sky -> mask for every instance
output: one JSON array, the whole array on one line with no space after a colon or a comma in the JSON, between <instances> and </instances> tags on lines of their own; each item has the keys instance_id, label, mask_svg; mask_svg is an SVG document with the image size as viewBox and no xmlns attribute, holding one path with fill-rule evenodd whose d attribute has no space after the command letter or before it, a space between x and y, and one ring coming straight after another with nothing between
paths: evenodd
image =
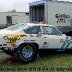
<instances>
[{"instance_id":1,"label":"sky","mask_svg":"<svg viewBox=\"0 0 72 72\"><path fill-rule=\"evenodd\" d=\"M29 3L37 1L40 1L38 0L0 0L0 12L7 12L13 10L11 9L16 9L17 12L28 12L29 10ZM61 1L72 1L72 0L58 0Z\"/></svg>"}]
</instances>

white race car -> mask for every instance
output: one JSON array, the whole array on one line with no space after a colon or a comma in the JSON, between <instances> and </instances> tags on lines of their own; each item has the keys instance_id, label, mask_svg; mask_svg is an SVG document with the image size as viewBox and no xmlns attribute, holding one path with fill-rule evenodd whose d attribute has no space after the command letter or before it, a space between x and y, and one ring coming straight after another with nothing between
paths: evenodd
<instances>
[{"instance_id":1,"label":"white race car","mask_svg":"<svg viewBox=\"0 0 72 72\"><path fill-rule=\"evenodd\" d=\"M8 54L13 55L18 59L20 59L24 61L31 61L37 54L38 49L51 49L64 50L71 49L72 47L72 37L68 36L67 36L63 34L55 27L51 25L45 24L35 24L27 23L29 24L24 24L24 28L23 25L17 26L19 25L15 25L6 29L0 31L0 47L4 52Z\"/></svg>"}]
</instances>

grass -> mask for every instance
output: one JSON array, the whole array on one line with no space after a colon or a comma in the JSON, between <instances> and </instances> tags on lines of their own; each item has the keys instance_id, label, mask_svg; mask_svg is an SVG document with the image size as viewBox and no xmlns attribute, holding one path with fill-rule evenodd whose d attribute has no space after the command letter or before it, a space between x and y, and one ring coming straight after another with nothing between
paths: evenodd
<instances>
[{"instance_id":1,"label":"grass","mask_svg":"<svg viewBox=\"0 0 72 72\"><path fill-rule=\"evenodd\" d=\"M0 72L72 72L72 55L70 51L70 53L68 52L51 52L45 53L47 52L42 52L41 54L40 52L40 57L37 59L36 59L33 61L26 64L22 62L18 62L16 61L12 63L5 62L1 64L0 65Z\"/></svg>"}]
</instances>

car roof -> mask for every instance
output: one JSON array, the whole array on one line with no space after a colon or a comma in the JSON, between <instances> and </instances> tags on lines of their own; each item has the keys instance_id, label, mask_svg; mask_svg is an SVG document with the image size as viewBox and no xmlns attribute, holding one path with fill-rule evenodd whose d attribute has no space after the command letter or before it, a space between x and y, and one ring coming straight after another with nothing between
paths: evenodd
<instances>
[{"instance_id":1,"label":"car roof","mask_svg":"<svg viewBox=\"0 0 72 72\"><path fill-rule=\"evenodd\" d=\"M26 28L32 26L50 26L55 27L52 25L47 24L43 24L37 23L39 24L33 23L20 23L15 25L2 29L5 30L3 29L8 30L10 30L15 28L16 31L16 28L20 26L24 26L25 27L21 27L25 29ZM21 29L21 28L20 27L20 29Z\"/></svg>"},{"instance_id":2,"label":"car roof","mask_svg":"<svg viewBox=\"0 0 72 72\"><path fill-rule=\"evenodd\" d=\"M52 25L47 24L43 24L37 23L39 24L31 23L27 23L28 26L50 26L55 27Z\"/></svg>"}]
</instances>

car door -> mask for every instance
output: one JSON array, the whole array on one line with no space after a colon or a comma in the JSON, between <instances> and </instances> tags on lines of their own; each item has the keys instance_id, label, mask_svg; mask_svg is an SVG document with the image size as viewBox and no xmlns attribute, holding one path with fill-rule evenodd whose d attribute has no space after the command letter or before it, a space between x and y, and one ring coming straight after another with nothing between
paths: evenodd
<instances>
[{"instance_id":1,"label":"car door","mask_svg":"<svg viewBox=\"0 0 72 72\"><path fill-rule=\"evenodd\" d=\"M71 38L67 36L62 34L61 33L58 29L52 26L42 26L43 34L42 39L44 42L41 48L46 48L50 49L48 48L53 49L66 49L68 46L69 48L68 43L66 43L66 39L67 40Z\"/></svg>"},{"instance_id":2,"label":"car door","mask_svg":"<svg viewBox=\"0 0 72 72\"><path fill-rule=\"evenodd\" d=\"M41 30L40 26L32 26L27 29L23 31L25 32L25 33L30 35L29 38L26 39L33 40L37 43L40 43L41 39L41 35L40 37L39 32L41 32Z\"/></svg>"}]
</instances>

